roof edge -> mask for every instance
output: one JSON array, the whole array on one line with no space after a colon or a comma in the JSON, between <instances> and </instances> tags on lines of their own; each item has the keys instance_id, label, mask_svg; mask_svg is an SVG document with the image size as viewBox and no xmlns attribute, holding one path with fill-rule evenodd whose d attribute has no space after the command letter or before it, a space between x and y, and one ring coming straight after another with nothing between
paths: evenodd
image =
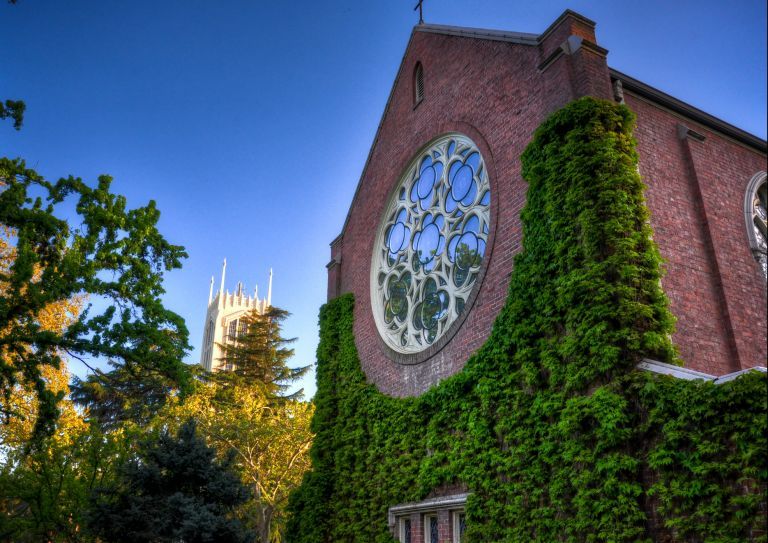
<instances>
[{"instance_id":1,"label":"roof edge","mask_svg":"<svg viewBox=\"0 0 768 543\"><path fill-rule=\"evenodd\" d=\"M699 109L651 86L614 69L609 67L610 76L612 80L620 80L623 88L641 97L645 98L706 127L729 137L760 152L764 153L768 152L768 142L750 133Z\"/></svg>"},{"instance_id":2,"label":"roof edge","mask_svg":"<svg viewBox=\"0 0 768 543\"><path fill-rule=\"evenodd\" d=\"M508 42L525 45L538 45L538 34L476 28L433 24L421 24L414 27L414 32L419 32L432 33L463 37Z\"/></svg>"}]
</instances>

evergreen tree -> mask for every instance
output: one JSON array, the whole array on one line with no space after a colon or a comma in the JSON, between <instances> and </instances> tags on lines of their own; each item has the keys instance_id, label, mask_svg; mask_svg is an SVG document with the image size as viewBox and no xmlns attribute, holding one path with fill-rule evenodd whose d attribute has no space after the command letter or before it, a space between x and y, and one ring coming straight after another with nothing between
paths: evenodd
<instances>
[{"instance_id":1,"label":"evergreen tree","mask_svg":"<svg viewBox=\"0 0 768 543\"><path fill-rule=\"evenodd\" d=\"M141 427L146 425L166 403L170 396L179 393L179 386L155 370L139 366L127 367L110 362L113 369L107 372L97 371L90 374L84 379L74 376L71 383L69 396L72 401L83 408L89 421L97 423L102 430L111 431L119 428L124 422L129 421ZM188 368L192 376L199 372L196 366Z\"/></svg>"},{"instance_id":2,"label":"evergreen tree","mask_svg":"<svg viewBox=\"0 0 768 543\"><path fill-rule=\"evenodd\" d=\"M248 490L232 470L233 454L228 455L223 461L218 461L214 449L207 446L203 438L197 435L195 422L190 420L181 426L176 437L164 430L157 438L146 441L140 445L138 457L131 459L121 469L116 487L94 493L92 509L89 514L89 524L94 533L109 542L153 542L157 543L252 542L255 535L246 530L238 520L232 517L234 510L250 498Z\"/></svg>"},{"instance_id":3,"label":"evergreen tree","mask_svg":"<svg viewBox=\"0 0 768 543\"><path fill-rule=\"evenodd\" d=\"M225 367L233 368L230 374L221 374L220 379L245 380L252 383L262 383L267 395L272 398L298 399L303 395L303 389L289 395L285 394L290 385L306 374L310 366L291 368L286 364L295 352L289 347L297 338L282 338L282 323L291 313L279 308L270 307L263 313L253 310L240 319L237 337L229 339L226 343L218 345L222 348Z\"/></svg>"}]
</instances>

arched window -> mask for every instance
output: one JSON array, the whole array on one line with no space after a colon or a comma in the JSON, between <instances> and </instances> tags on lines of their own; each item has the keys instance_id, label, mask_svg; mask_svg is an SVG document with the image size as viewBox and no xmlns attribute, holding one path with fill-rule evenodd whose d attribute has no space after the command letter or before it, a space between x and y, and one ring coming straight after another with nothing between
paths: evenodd
<instances>
[{"instance_id":1,"label":"arched window","mask_svg":"<svg viewBox=\"0 0 768 543\"><path fill-rule=\"evenodd\" d=\"M754 257L759 264L764 275L768 278L768 243L767 218L768 184L766 180L767 175L765 171L755 174L749 183L745 194L744 211L748 240Z\"/></svg>"},{"instance_id":2,"label":"arched window","mask_svg":"<svg viewBox=\"0 0 768 543\"><path fill-rule=\"evenodd\" d=\"M230 341L235 341L238 336L238 321L239 320L235 319L230 321L228 325L228 329L227 340Z\"/></svg>"},{"instance_id":3,"label":"arched window","mask_svg":"<svg viewBox=\"0 0 768 543\"><path fill-rule=\"evenodd\" d=\"M206 328L205 333L204 344L203 348L205 353L205 368L209 371L211 370L212 362L213 339L214 333L214 325L213 320L210 320Z\"/></svg>"},{"instance_id":4,"label":"arched window","mask_svg":"<svg viewBox=\"0 0 768 543\"><path fill-rule=\"evenodd\" d=\"M414 73L414 105L416 105L422 101L424 97L424 73L422 64L419 61L416 65Z\"/></svg>"}]
</instances>

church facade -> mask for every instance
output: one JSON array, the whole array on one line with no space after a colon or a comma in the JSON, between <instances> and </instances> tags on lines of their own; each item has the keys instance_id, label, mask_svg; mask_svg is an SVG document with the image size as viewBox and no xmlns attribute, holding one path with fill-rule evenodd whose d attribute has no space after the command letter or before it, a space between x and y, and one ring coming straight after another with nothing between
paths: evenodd
<instances>
[{"instance_id":1,"label":"church facade","mask_svg":"<svg viewBox=\"0 0 768 543\"><path fill-rule=\"evenodd\" d=\"M767 447L759 429L765 427L766 303L766 142L609 67L608 52L597 43L594 22L568 10L540 35L422 24L414 28L341 233L331 244L327 307L322 311L312 471L292 499L289 542L396 541L404 543L450 543L473 541L702 541L715 534L724 541L760 540L765 534L765 476L754 466ZM568 225L558 216L579 217L579 206L605 212L605 221L632 225L632 231L597 230L621 246L624 235L644 257L626 264L648 270L642 278L616 279L625 293L645 281L636 298L639 318L627 328L645 338L632 344L591 339L617 324L600 288L581 298L567 291L590 273L565 263L604 248L585 233L593 224ZM629 182L626 196L609 188L612 206L600 209L601 192L589 193L589 181L572 194L590 194L590 201L574 199L567 184L545 195L545 168L533 155L558 157L557 144L592 153L598 140L623 156L622 176L643 179ZM594 133L568 120L588 110L612 119L611 136ZM560 300L577 299L589 306L591 294L611 316L584 326L580 312ZM589 160L559 156L565 178L576 183L579 171ZM623 223L614 211L626 204L635 222ZM527 280L548 302L534 309L537 293L523 291ZM711 406L706 415L689 411L695 405ZM701 482L703 470L715 470L714 478ZM607 286L611 280L598 275L590 279ZM568 243L590 245L570 253ZM665 272L659 275L656 246ZM569 280L558 281L558 265ZM574 230L560 238L556 228Z\"/></svg>"},{"instance_id":2,"label":"church facade","mask_svg":"<svg viewBox=\"0 0 768 543\"><path fill-rule=\"evenodd\" d=\"M355 335L364 371L382 392L397 396L418 395L442 379L459 371L469 356L485 341L506 297L508 279L521 242L520 212L525 202L526 182L522 179L520 157L537 126L554 111L578 97L588 95L626 104L638 117L635 133L654 237L666 262L662 283L678 322L674 339L687 368L717 376L766 364L765 230L753 223L765 212L766 142L608 67L607 51L596 43L594 22L568 11L540 35L419 24L414 29L341 234L331 244L332 259L328 266L328 298L351 291L355 296ZM463 319L420 356L403 356L389 347L377 329L371 299L371 257L383 214L398 180L416 155L438 136L461 133L469 138L482 156L493 193L490 203L490 232L475 291L464 308Z\"/></svg>"}]
</instances>

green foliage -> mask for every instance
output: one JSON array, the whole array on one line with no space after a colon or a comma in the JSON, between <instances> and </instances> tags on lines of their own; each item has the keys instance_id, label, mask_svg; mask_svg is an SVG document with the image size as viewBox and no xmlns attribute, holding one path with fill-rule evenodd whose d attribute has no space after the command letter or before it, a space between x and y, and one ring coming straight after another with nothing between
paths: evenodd
<instances>
[{"instance_id":1,"label":"green foliage","mask_svg":"<svg viewBox=\"0 0 768 543\"><path fill-rule=\"evenodd\" d=\"M113 369L108 372L95 372L88 375L84 380L75 376L70 387L70 397L72 401L82 407L88 415L89 420L96 423L105 431L116 430L124 423L130 422L141 427L148 425L152 419L167 402L171 396L179 394L178 385L153 368L134 365L122 366L111 362ZM193 374L197 373L197 367L190 367L189 371Z\"/></svg>"},{"instance_id":2,"label":"green foliage","mask_svg":"<svg viewBox=\"0 0 768 543\"><path fill-rule=\"evenodd\" d=\"M252 541L253 535L243 528L238 520L231 518L234 509L248 499L248 490L231 470L232 455L223 461L217 461L215 450L207 446L203 438L197 435L195 421L189 421L180 428L177 437L163 431L156 439L147 440L140 449L138 458L131 459L121 467L117 485L95 494L95 503L89 514L91 530L109 542L170 542L184 541L190 543L217 541L226 542Z\"/></svg>"},{"instance_id":3,"label":"green foliage","mask_svg":"<svg viewBox=\"0 0 768 543\"><path fill-rule=\"evenodd\" d=\"M39 402L36 436L50 434L57 414L56 405L61 396L48 388L42 375L45 367L58 368L64 353L77 358L104 356L127 368L141 368L155 372L186 390L189 378L182 359L188 347L186 327L181 317L166 309L161 302L163 273L181 266L180 262L186 255L182 247L169 244L156 229L160 214L152 201L144 207L128 210L125 198L110 192L111 177L102 176L94 189L78 178L68 177L51 183L26 166L23 161L0 158L0 225L15 235L15 259L9 269L0 273L0 390L6 407L10 393L17 384L34 386ZM41 311L52 304L86 295L105 301L106 309L93 316L93 305L86 308L76 320L60 331L45 330L37 318ZM61 207L74 204L80 225L74 229L61 215ZM3 409L5 416L14 415Z\"/></svg>"},{"instance_id":4,"label":"green foliage","mask_svg":"<svg viewBox=\"0 0 768 543\"><path fill-rule=\"evenodd\" d=\"M23 122L23 117L26 107L25 102L7 99L4 103L0 100L0 121L10 117L14 122L13 126L17 130L21 129Z\"/></svg>"},{"instance_id":5,"label":"green foliage","mask_svg":"<svg viewBox=\"0 0 768 543\"><path fill-rule=\"evenodd\" d=\"M465 369L417 398L395 399L379 393L362 373L353 335L353 298L348 294L330 302L320 311L316 407L313 424L312 468L291 500L287 538L291 543L352 542L390 543L386 508L459 486L471 491L467 504L467 542L568 542L705 541L765 541L766 525L764 510L766 487L766 377L754 373L720 386L634 371L641 358L678 362L670 338L674 324L660 285L660 257L651 239L632 136L633 116L625 107L585 97L554 113L538 130L521 160L529 188L523 216L524 249L517 255L506 302L486 343L468 360Z\"/></svg>"},{"instance_id":6,"label":"green foliage","mask_svg":"<svg viewBox=\"0 0 768 543\"><path fill-rule=\"evenodd\" d=\"M46 438L43 447L27 453L20 448L6 450L0 472L0 541L29 542L83 542L96 540L85 530L85 515L89 505L89 495L97 487L114 484L118 464L128 453L128 440L123 432L103 434L95 427L89 427L76 423L57 426L57 435Z\"/></svg>"},{"instance_id":7,"label":"green foliage","mask_svg":"<svg viewBox=\"0 0 768 543\"><path fill-rule=\"evenodd\" d=\"M219 345L223 353L222 362L234 370L216 374L217 377L226 381L235 381L261 384L268 397L277 398L299 399L302 395L303 389L289 395L284 394L291 385L307 373L309 366L290 368L287 363L295 351L287 346L296 341L296 338L282 338L282 323L290 314L285 310L270 306L263 314L254 309L239 320L239 331L236 341L229 341Z\"/></svg>"},{"instance_id":8,"label":"green foliage","mask_svg":"<svg viewBox=\"0 0 768 543\"><path fill-rule=\"evenodd\" d=\"M185 398L183 402L171 401L159 414L152 424L172 428L191 418L197 422L199 432L206 437L208 444L216 449L221 458L234 451L233 469L240 475L242 481L251 491L251 498L236 509L237 515L247 527L253 529L259 543L281 543L285 524L285 511L289 495L300 483L310 464L308 452L313 436L309 429L314 406L310 403L282 398L278 401L268 395L261 383L242 380L228 381L209 379L198 384L194 393Z\"/></svg>"}]
</instances>

